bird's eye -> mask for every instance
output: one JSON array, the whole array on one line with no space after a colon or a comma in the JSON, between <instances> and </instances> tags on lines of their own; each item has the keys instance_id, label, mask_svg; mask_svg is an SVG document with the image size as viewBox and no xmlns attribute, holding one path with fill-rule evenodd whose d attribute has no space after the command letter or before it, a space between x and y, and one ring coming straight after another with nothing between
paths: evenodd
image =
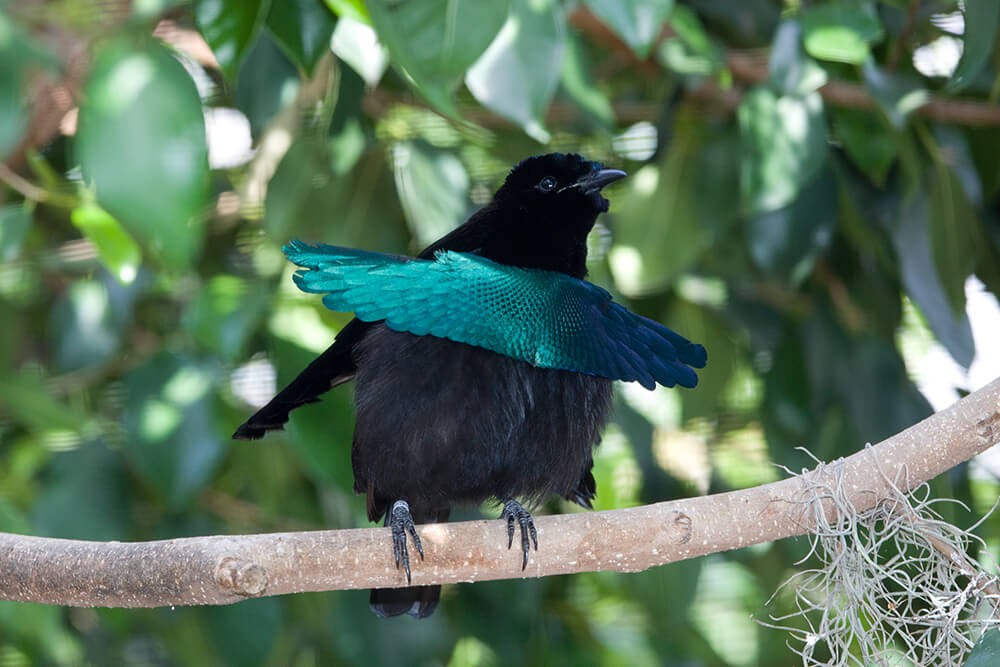
<instances>
[{"instance_id":1,"label":"bird's eye","mask_svg":"<svg viewBox=\"0 0 1000 667\"><path fill-rule=\"evenodd\" d=\"M555 189L557 185L556 179L550 176L546 176L538 183L537 188L543 192L549 192Z\"/></svg>"}]
</instances>

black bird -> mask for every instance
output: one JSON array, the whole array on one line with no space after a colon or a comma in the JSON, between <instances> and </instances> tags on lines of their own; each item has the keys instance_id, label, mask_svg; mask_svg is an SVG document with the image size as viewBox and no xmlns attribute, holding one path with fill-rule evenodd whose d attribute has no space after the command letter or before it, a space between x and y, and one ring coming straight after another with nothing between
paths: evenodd
<instances>
[{"instance_id":1,"label":"black bird","mask_svg":"<svg viewBox=\"0 0 1000 667\"><path fill-rule=\"evenodd\" d=\"M356 312L356 317L338 335L333 344L235 432L234 439L256 439L286 423L291 410L313 401L335 386L354 378L356 419L352 455L356 492L366 494L369 519L392 527L394 559L410 579L407 533L423 558L415 523L446 521L452 505L499 501L511 546L516 526L520 529L523 568L537 536L531 515L517 499L534 503L552 492L590 509L595 493L592 454L610 414L613 379L693 387L698 380L692 368L706 365L705 348L612 302L609 294L585 281L588 234L608 204L600 190L626 175L573 154L552 154L526 159L512 170L489 204L413 259L293 242L284 251L301 268L295 280L303 290L324 293L327 307ZM438 604L440 585L372 590L370 604L378 615L428 617Z\"/></svg>"}]
</instances>

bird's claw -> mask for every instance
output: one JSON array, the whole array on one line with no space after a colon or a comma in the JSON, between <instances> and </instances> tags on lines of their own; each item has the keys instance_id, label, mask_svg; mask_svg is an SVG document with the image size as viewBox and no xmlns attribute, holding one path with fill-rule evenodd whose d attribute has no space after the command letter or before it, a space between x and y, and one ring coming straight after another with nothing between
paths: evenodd
<instances>
[{"instance_id":1,"label":"bird's claw","mask_svg":"<svg viewBox=\"0 0 1000 667\"><path fill-rule=\"evenodd\" d=\"M406 575L407 583L411 583L411 573L407 542L407 532L411 538L422 561L424 557L422 545L413 520L408 503L403 500L398 500L393 505L388 517L387 523L392 532L393 548L395 563L397 570L402 565Z\"/></svg>"},{"instance_id":2,"label":"bird's claw","mask_svg":"<svg viewBox=\"0 0 1000 667\"><path fill-rule=\"evenodd\" d=\"M515 521L520 527L523 559L522 564L522 570L526 569L531 545L533 544L536 551L538 550L537 533L531 514L519 503L514 500L506 500L499 518L507 520L508 548L512 548L515 528Z\"/></svg>"}]
</instances>

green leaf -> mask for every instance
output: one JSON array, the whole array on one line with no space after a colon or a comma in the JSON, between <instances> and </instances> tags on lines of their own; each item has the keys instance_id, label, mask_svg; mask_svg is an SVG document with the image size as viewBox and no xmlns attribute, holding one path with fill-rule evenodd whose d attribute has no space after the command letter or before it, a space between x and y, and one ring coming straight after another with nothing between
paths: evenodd
<instances>
[{"instance_id":1,"label":"green leaf","mask_svg":"<svg viewBox=\"0 0 1000 667\"><path fill-rule=\"evenodd\" d=\"M1000 630L993 628L984 633L981 639L975 646L964 664L964 667L992 667L1000 662Z\"/></svg>"},{"instance_id":2,"label":"green leaf","mask_svg":"<svg viewBox=\"0 0 1000 667\"><path fill-rule=\"evenodd\" d=\"M890 227L890 233L899 263L900 277L906 292L923 315L930 329L956 362L967 368L971 362L975 353L974 343L970 323L964 309L956 310L951 303L940 273L936 267L932 243L931 228L934 223L928 213L929 209L926 193L920 193L904 205ZM960 284L964 301L964 277Z\"/></svg>"},{"instance_id":3,"label":"green leaf","mask_svg":"<svg viewBox=\"0 0 1000 667\"><path fill-rule=\"evenodd\" d=\"M202 347L212 350L223 358L233 361L242 358L247 341L270 302L270 292L258 286L252 286L238 277L227 275L218 275L209 280L186 309L182 321L184 327Z\"/></svg>"},{"instance_id":4,"label":"green leaf","mask_svg":"<svg viewBox=\"0 0 1000 667\"><path fill-rule=\"evenodd\" d=\"M795 333L804 345L810 404L814 425L830 410L845 410L855 438L870 442L875 442L896 433L928 416L933 410L910 380L899 352L889 340L871 333L852 335L845 331L829 308L815 308ZM824 453L824 458L831 458L856 449L855 442L840 440L840 451ZM801 385L793 391L803 392Z\"/></svg>"},{"instance_id":5,"label":"green leaf","mask_svg":"<svg viewBox=\"0 0 1000 667\"><path fill-rule=\"evenodd\" d=\"M6 12L0 10L0 161L4 160L10 151L17 146L28 123L28 100L25 87L32 70L41 67L52 69L57 65L52 55L41 47L30 36L30 30L15 25Z\"/></svg>"},{"instance_id":6,"label":"green leaf","mask_svg":"<svg viewBox=\"0 0 1000 667\"><path fill-rule=\"evenodd\" d=\"M346 386L324 394L319 403L302 407L292 412L286 430L289 442L308 476L319 483L350 489L353 484L353 474L348 453L354 426L353 396ZM316 353L276 336L272 341L272 360L278 370L278 386L282 386L293 379L297 373L315 358ZM344 443L344 447L331 446L331 443Z\"/></svg>"},{"instance_id":7,"label":"green leaf","mask_svg":"<svg viewBox=\"0 0 1000 667\"><path fill-rule=\"evenodd\" d=\"M258 138L267 125L279 111L294 100L300 88L300 78L298 70L294 64L277 44L269 32L263 31L254 43L244 62L243 69L249 72L253 72L253 76L239 76L236 82L235 101L237 106L247 117L250 122L252 134Z\"/></svg>"},{"instance_id":8,"label":"green leaf","mask_svg":"<svg viewBox=\"0 0 1000 667\"><path fill-rule=\"evenodd\" d=\"M738 188L736 166L732 156L739 144L734 132L720 132L691 109L686 109L678 117L671 141L658 164L647 165L626 179L621 187L627 189L619 196L610 195L615 243L608 257L616 285L625 295L638 296L664 289L679 275L689 269L737 220L738 202L730 194Z\"/></svg>"},{"instance_id":9,"label":"green leaf","mask_svg":"<svg viewBox=\"0 0 1000 667\"><path fill-rule=\"evenodd\" d=\"M673 0L584 0L584 4L621 38L639 58L647 58L673 7Z\"/></svg>"},{"instance_id":10,"label":"green leaf","mask_svg":"<svg viewBox=\"0 0 1000 667\"><path fill-rule=\"evenodd\" d=\"M508 13L509 0L499 0L487 2L464 2L460 0L371 0L368 5L379 40L389 49L392 63L401 69L413 87L437 109L447 115L457 116L451 97L466 70L482 55L503 25Z\"/></svg>"},{"instance_id":11,"label":"green leaf","mask_svg":"<svg viewBox=\"0 0 1000 667\"><path fill-rule=\"evenodd\" d=\"M194 7L195 21L201 33L211 48L224 75L231 81L235 80L241 64L264 23L270 4L270 0L197 0Z\"/></svg>"},{"instance_id":12,"label":"green leaf","mask_svg":"<svg viewBox=\"0 0 1000 667\"><path fill-rule=\"evenodd\" d=\"M581 40L574 32L568 32L567 37L567 47L561 79L562 92L590 117L603 127L610 127L614 122L614 110L606 95L598 86L593 76L590 63Z\"/></svg>"},{"instance_id":13,"label":"green leaf","mask_svg":"<svg viewBox=\"0 0 1000 667\"><path fill-rule=\"evenodd\" d=\"M468 71L465 80L470 91L477 100L491 110L517 123L533 138L542 143L548 142L549 136L543 125L544 114L556 91L561 71L566 39L566 18L562 6L554 0L513 0L510 15L493 42L479 60Z\"/></svg>"},{"instance_id":14,"label":"green leaf","mask_svg":"<svg viewBox=\"0 0 1000 667\"><path fill-rule=\"evenodd\" d=\"M268 12L266 20L267 27L276 40L290 57L306 74L311 75L314 67L319 60L329 49L330 41L335 25L335 17L320 0L286 0L273 3Z\"/></svg>"},{"instance_id":15,"label":"green leaf","mask_svg":"<svg viewBox=\"0 0 1000 667\"><path fill-rule=\"evenodd\" d=\"M12 420L35 432L42 433L49 431L65 431L81 434L92 428L92 420L89 415L52 397L51 393L43 378L34 374L24 373L17 375L5 375L0 382L0 404Z\"/></svg>"},{"instance_id":16,"label":"green leaf","mask_svg":"<svg viewBox=\"0 0 1000 667\"><path fill-rule=\"evenodd\" d=\"M32 509L32 520L38 535L58 538L102 541L121 540L128 537L129 510L127 488L128 475L119 452L111 449L101 440L85 442L73 450L56 453L45 473L48 483ZM85 497L87 512L79 512L80 504Z\"/></svg>"},{"instance_id":17,"label":"green leaf","mask_svg":"<svg viewBox=\"0 0 1000 667\"><path fill-rule=\"evenodd\" d=\"M662 44L659 55L660 62L674 71L684 74L707 75L724 70L726 66L723 50L712 39L705 29L698 15L686 6L674 4L668 19L668 23L676 36L668 38Z\"/></svg>"},{"instance_id":18,"label":"green leaf","mask_svg":"<svg viewBox=\"0 0 1000 667\"><path fill-rule=\"evenodd\" d=\"M279 599L272 597L245 600L239 604L201 608L210 637L217 649L219 656L224 656L224 663L233 667L249 667L262 664L268 657L276 652L275 640L284 626L283 607Z\"/></svg>"},{"instance_id":19,"label":"green leaf","mask_svg":"<svg viewBox=\"0 0 1000 667\"><path fill-rule=\"evenodd\" d=\"M136 277L141 260L140 248L134 239L115 218L99 207L92 205L85 205L71 211L71 221L95 247L99 258L112 275L123 284L130 284Z\"/></svg>"},{"instance_id":20,"label":"green leaf","mask_svg":"<svg viewBox=\"0 0 1000 667\"><path fill-rule=\"evenodd\" d=\"M906 126L908 116L929 100L929 92L923 88L921 80L911 74L892 72L880 68L870 60L865 62L863 69L865 86L894 127L901 129Z\"/></svg>"},{"instance_id":21,"label":"green leaf","mask_svg":"<svg viewBox=\"0 0 1000 667\"><path fill-rule=\"evenodd\" d=\"M189 75L165 48L152 42L135 48L129 42L122 40L111 43L98 55L85 86L76 146L85 177L94 183L99 204L169 268L182 271L194 260L202 242L199 217L208 195L208 165L204 121L198 93Z\"/></svg>"},{"instance_id":22,"label":"green leaf","mask_svg":"<svg viewBox=\"0 0 1000 667\"><path fill-rule=\"evenodd\" d=\"M865 0L840 0L842 1L811 5L802 12L803 40L806 51L816 59L853 64L860 64L868 60L870 53L870 46L883 38L884 30L872 3Z\"/></svg>"},{"instance_id":23,"label":"green leaf","mask_svg":"<svg viewBox=\"0 0 1000 667\"><path fill-rule=\"evenodd\" d=\"M124 379L124 409L123 424L126 434L123 449L142 478L163 495L170 506L178 508L194 495L210 480L226 449L215 422L214 392L217 379L210 364L164 352L157 355L127 374Z\"/></svg>"},{"instance_id":24,"label":"green leaf","mask_svg":"<svg viewBox=\"0 0 1000 667\"><path fill-rule=\"evenodd\" d=\"M968 0L962 4L964 17L963 51L958 64L947 86L947 90L952 93L960 91L972 83L988 62L995 45L1000 24L1000 3L983 0Z\"/></svg>"},{"instance_id":25,"label":"green leaf","mask_svg":"<svg viewBox=\"0 0 1000 667\"><path fill-rule=\"evenodd\" d=\"M821 96L815 92L802 97L780 96L765 88L756 88L745 95L738 112L743 146L741 157L741 197L743 209L749 214L776 210L789 204L798 196L803 187L811 181L824 163L827 151L825 123Z\"/></svg>"},{"instance_id":26,"label":"green leaf","mask_svg":"<svg viewBox=\"0 0 1000 667\"><path fill-rule=\"evenodd\" d=\"M779 26L772 44L769 65L770 81L774 89L782 95L803 96L815 92L826 83L828 78L826 71L804 52L801 46L801 24L795 20L785 20Z\"/></svg>"},{"instance_id":27,"label":"green leaf","mask_svg":"<svg viewBox=\"0 0 1000 667\"><path fill-rule=\"evenodd\" d=\"M372 22L370 14L364 0L324 0L327 6L340 18L354 20L370 26Z\"/></svg>"},{"instance_id":28,"label":"green leaf","mask_svg":"<svg viewBox=\"0 0 1000 667\"><path fill-rule=\"evenodd\" d=\"M111 296L106 285L97 280L77 280L58 300L52 310L48 328L58 372L70 372L101 365L121 351L121 319L112 310Z\"/></svg>"},{"instance_id":29,"label":"green leaf","mask_svg":"<svg viewBox=\"0 0 1000 667\"><path fill-rule=\"evenodd\" d=\"M269 184L266 199L264 229L272 240L280 244L291 238L302 235L301 229L310 222L308 218L320 211L332 211L340 197L338 181L332 181L329 168L330 160L324 144L312 137L296 140L285 154Z\"/></svg>"},{"instance_id":30,"label":"green leaf","mask_svg":"<svg viewBox=\"0 0 1000 667\"><path fill-rule=\"evenodd\" d=\"M0 262L8 262L14 260L20 255L23 244L32 225L32 214L24 203L0 206Z\"/></svg>"},{"instance_id":31,"label":"green leaf","mask_svg":"<svg viewBox=\"0 0 1000 667\"><path fill-rule=\"evenodd\" d=\"M938 163L935 176L930 187L930 235L934 261L938 275L955 315L965 312L965 281L975 268L978 239L979 223L975 209L969 203L960 183L954 173L943 164Z\"/></svg>"},{"instance_id":32,"label":"green leaf","mask_svg":"<svg viewBox=\"0 0 1000 667\"><path fill-rule=\"evenodd\" d=\"M24 86L23 75L17 63L12 57L9 49L0 44L0 160L4 159L19 143L28 121L26 103L23 90ZM4 25L0 22L0 30L4 30ZM0 21L4 21L1 14Z\"/></svg>"},{"instance_id":33,"label":"green leaf","mask_svg":"<svg viewBox=\"0 0 1000 667\"><path fill-rule=\"evenodd\" d=\"M462 163L453 153L436 149L420 140L396 143L392 149L392 160L397 191L411 230L421 246L428 245L456 227L464 220L469 209L469 178Z\"/></svg>"},{"instance_id":34,"label":"green leaf","mask_svg":"<svg viewBox=\"0 0 1000 667\"><path fill-rule=\"evenodd\" d=\"M870 112L844 108L831 108L833 131L850 159L875 185L884 186L889 169L895 160L898 153L898 144L894 137L895 129L889 126L885 120Z\"/></svg>"},{"instance_id":35,"label":"green leaf","mask_svg":"<svg viewBox=\"0 0 1000 667\"><path fill-rule=\"evenodd\" d=\"M350 173L339 176L331 170L334 160L326 144L314 137L305 136L294 142L285 155L269 185L266 201L264 227L269 237L279 245L294 237L314 239L343 246L394 249L405 249L405 229L391 224L372 224L372 220L393 221L403 219L383 155L373 151L363 155ZM329 224L330 211L336 212L336 224Z\"/></svg>"},{"instance_id":36,"label":"green leaf","mask_svg":"<svg viewBox=\"0 0 1000 667\"><path fill-rule=\"evenodd\" d=\"M828 169L804 187L791 203L781 208L760 213L746 218L746 233L752 257L761 268L770 273L785 276L794 284L801 283L811 272L816 257L828 248L832 240L837 218L837 189Z\"/></svg>"}]
</instances>

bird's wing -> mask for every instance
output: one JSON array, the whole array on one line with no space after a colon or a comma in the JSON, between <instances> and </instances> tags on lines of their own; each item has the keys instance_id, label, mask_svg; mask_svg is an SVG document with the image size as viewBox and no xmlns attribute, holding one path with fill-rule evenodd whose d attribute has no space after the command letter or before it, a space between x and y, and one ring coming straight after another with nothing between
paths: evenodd
<instances>
[{"instance_id":1,"label":"bird's wing","mask_svg":"<svg viewBox=\"0 0 1000 667\"><path fill-rule=\"evenodd\" d=\"M637 381L649 389L656 385L694 387L697 382L696 369L706 365L706 350L656 322L633 313L613 301L608 291L561 273L508 267L478 256L448 251L439 252L433 260L414 259L332 246L312 246L293 241L284 250L291 261L301 267L293 279L302 291L324 294L323 303L334 311L353 311L363 321L384 320L390 328L419 335L432 335L480 347L542 367L568 370L625 381Z\"/></svg>"}]
</instances>

